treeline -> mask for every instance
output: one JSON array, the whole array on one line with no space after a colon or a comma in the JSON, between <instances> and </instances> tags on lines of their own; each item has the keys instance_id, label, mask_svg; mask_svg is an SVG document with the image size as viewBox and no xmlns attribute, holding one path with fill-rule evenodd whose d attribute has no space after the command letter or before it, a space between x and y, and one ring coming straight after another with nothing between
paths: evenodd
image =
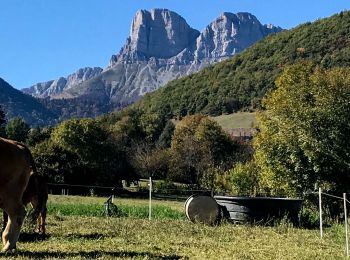
<instances>
[{"instance_id":1,"label":"treeline","mask_svg":"<svg viewBox=\"0 0 350 260\"><path fill-rule=\"evenodd\" d=\"M326 19L319 20L312 23L307 23L290 30L271 35L258 42L246 50L230 59L204 69L200 72L181 79L172 81L159 90L145 95L136 106L149 111L157 111L166 108L174 117L181 118L185 116L200 113L212 115L218 115L235 112L241 110L248 110L260 108L261 100L266 93L275 89L274 82L285 66L293 64L307 59L322 68L345 67L350 65L350 26L350 12L346 11Z\"/></svg>"},{"instance_id":2,"label":"treeline","mask_svg":"<svg viewBox=\"0 0 350 260\"><path fill-rule=\"evenodd\" d=\"M47 98L43 99L38 99L39 102L45 106L48 110L57 115L56 121L60 122L67 119L74 118L94 118L103 114L110 113L108 112L119 110L126 107L131 104L121 103L112 103L106 99L97 99L94 97L86 98L88 97L77 97L79 98L63 99L51 99Z\"/></svg>"},{"instance_id":3,"label":"treeline","mask_svg":"<svg viewBox=\"0 0 350 260\"><path fill-rule=\"evenodd\" d=\"M95 119L73 119L65 121L52 128L30 128L22 119L16 118L6 123L2 120L2 135L12 139L27 143L31 149L38 169L40 173L48 176L50 182L58 183L112 186L121 186L122 180L131 181L151 177L169 182L174 181L189 184L196 187L221 190L222 186L220 174L230 169L238 162L243 162L250 158L251 149L248 145L231 140L228 136L216 122L203 115L188 116L176 124L165 113L149 113L133 108L129 108L122 111L111 113Z\"/></svg>"}]
</instances>

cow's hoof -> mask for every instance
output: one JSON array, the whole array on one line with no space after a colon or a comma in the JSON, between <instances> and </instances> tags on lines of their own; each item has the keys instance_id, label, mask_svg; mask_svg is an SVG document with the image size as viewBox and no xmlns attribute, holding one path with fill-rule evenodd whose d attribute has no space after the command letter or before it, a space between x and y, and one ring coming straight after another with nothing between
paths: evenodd
<instances>
[{"instance_id":1,"label":"cow's hoof","mask_svg":"<svg viewBox=\"0 0 350 260\"><path fill-rule=\"evenodd\" d=\"M12 253L16 251L16 246L13 247L12 245L12 248L8 242L3 248L2 251L4 253Z\"/></svg>"}]
</instances>

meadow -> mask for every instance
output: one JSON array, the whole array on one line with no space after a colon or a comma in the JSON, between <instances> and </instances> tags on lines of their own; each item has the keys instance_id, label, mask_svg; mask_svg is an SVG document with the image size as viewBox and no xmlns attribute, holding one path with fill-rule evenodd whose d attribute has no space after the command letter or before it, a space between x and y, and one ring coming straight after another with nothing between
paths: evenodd
<instances>
[{"instance_id":1,"label":"meadow","mask_svg":"<svg viewBox=\"0 0 350 260\"><path fill-rule=\"evenodd\" d=\"M0 253L0 259L344 259L344 237L342 225L336 225L325 229L325 235L323 239L319 238L318 230L311 230L296 228L284 222L272 227L245 225L236 225L228 223L223 223L219 226L207 226L190 222L184 217L183 202L153 201L154 208L152 221L148 220L148 213L144 214L148 205L147 200L116 199L115 203L123 213L119 216L107 217L103 215L103 206L104 198L71 196L49 196L49 211L47 223L47 234L44 238L34 234L30 223L26 222L21 235L17 251L5 255Z\"/></svg>"},{"instance_id":2,"label":"meadow","mask_svg":"<svg viewBox=\"0 0 350 260\"><path fill-rule=\"evenodd\" d=\"M255 119L256 114L251 112L237 112L239 113L227 114L214 117L210 117L214 120L226 131L235 128L251 128L255 126L256 124L256 117Z\"/></svg>"}]
</instances>

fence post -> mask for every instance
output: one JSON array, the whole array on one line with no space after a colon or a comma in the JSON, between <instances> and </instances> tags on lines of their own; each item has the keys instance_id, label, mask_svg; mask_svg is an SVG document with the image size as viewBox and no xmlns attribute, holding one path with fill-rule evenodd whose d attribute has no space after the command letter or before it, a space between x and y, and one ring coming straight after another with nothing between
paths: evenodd
<instances>
[{"instance_id":1,"label":"fence post","mask_svg":"<svg viewBox=\"0 0 350 260\"><path fill-rule=\"evenodd\" d=\"M152 179L153 178L149 177L149 220L151 220L151 215L152 207L151 203L152 205Z\"/></svg>"},{"instance_id":2,"label":"fence post","mask_svg":"<svg viewBox=\"0 0 350 260\"><path fill-rule=\"evenodd\" d=\"M348 237L348 229L347 216L347 212L346 201L347 203L346 197L346 193L343 193L344 203L344 214L345 230L345 234L346 242L345 240L346 244L346 255L348 258L349 254Z\"/></svg>"},{"instance_id":3,"label":"fence post","mask_svg":"<svg viewBox=\"0 0 350 260\"><path fill-rule=\"evenodd\" d=\"M321 188L319 188L319 212L320 228L320 236L322 240L323 236L323 232L322 217L322 200L321 193L322 195Z\"/></svg>"}]
</instances>

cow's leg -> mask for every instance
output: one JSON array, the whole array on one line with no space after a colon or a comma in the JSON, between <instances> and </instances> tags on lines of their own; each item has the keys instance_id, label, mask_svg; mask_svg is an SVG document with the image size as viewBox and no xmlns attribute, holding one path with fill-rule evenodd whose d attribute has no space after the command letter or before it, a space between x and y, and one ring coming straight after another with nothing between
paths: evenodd
<instances>
[{"instance_id":1,"label":"cow's leg","mask_svg":"<svg viewBox=\"0 0 350 260\"><path fill-rule=\"evenodd\" d=\"M40 214L40 219L39 217L40 221L39 232L40 233L44 235L46 232L46 226L45 228L46 222L46 214L47 212L46 205L44 209L43 208Z\"/></svg>"},{"instance_id":2,"label":"cow's leg","mask_svg":"<svg viewBox=\"0 0 350 260\"><path fill-rule=\"evenodd\" d=\"M7 251L16 248L16 244L20 233L20 229L21 227L26 214L25 207L19 202L14 204L10 207L5 208L6 213L7 211L8 217L8 221L5 229L2 236L4 247L3 246L3 251Z\"/></svg>"},{"instance_id":3,"label":"cow's leg","mask_svg":"<svg viewBox=\"0 0 350 260\"><path fill-rule=\"evenodd\" d=\"M34 231L40 233L40 221L41 215L40 211L39 211L35 209L31 217L32 217L33 224L34 223L38 224L37 225L37 230Z\"/></svg>"},{"instance_id":4,"label":"cow's leg","mask_svg":"<svg viewBox=\"0 0 350 260\"><path fill-rule=\"evenodd\" d=\"M42 228L43 223L42 214L40 213L37 219L37 228L38 226L37 232L40 234L42 234L43 226Z\"/></svg>"},{"instance_id":5,"label":"cow's leg","mask_svg":"<svg viewBox=\"0 0 350 260\"><path fill-rule=\"evenodd\" d=\"M37 229L36 231L40 234L45 234L46 230L45 229L45 225L47 210L46 201L47 203L47 199L43 198L35 199L37 198L32 198L31 203L34 210L33 216L32 216L34 221L35 219L37 223Z\"/></svg>"},{"instance_id":6,"label":"cow's leg","mask_svg":"<svg viewBox=\"0 0 350 260\"><path fill-rule=\"evenodd\" d=\"M2 232L5 230L7 222L8 222L8 216L6 212L4 210L3 213L3 223Z\"/></svg>"},{"instance_id":7,"label":"cow's leg","mask_svg":"<svg viewBox=\"0 0 350 260\"><path fill-rule=\"evenodd\" d=\"M32 198L31 203L33 210L33 212L31 216L31 220L37 225L34 231L40 233L40 226L41 220L40 222L41 214L41 209L40 211L38 200L36 198Z\"/></svg>"}]
</instances>

